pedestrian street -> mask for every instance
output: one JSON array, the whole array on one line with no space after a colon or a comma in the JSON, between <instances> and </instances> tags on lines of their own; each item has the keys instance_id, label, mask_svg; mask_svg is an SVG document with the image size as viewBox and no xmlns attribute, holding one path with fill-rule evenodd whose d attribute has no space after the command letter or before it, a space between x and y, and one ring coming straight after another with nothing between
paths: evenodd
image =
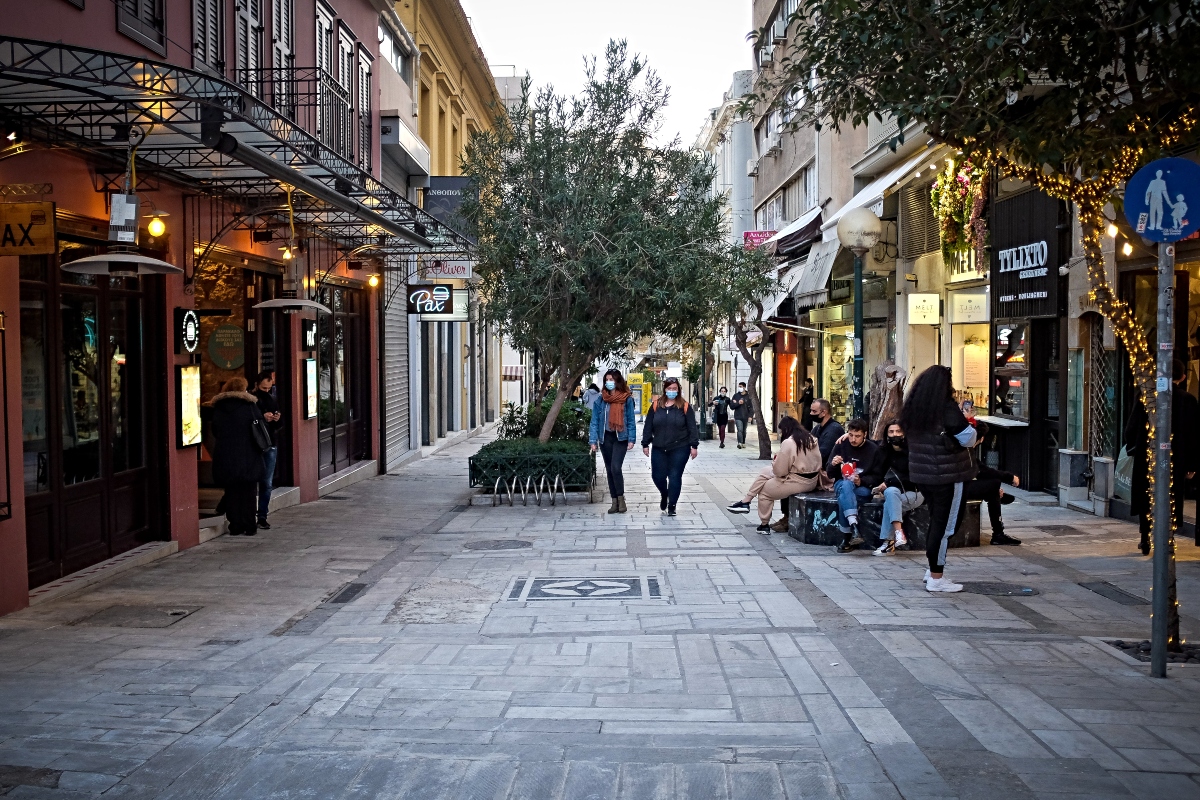
<instances>
[{"instance_id":1,"label":"pedestrian street","mask_svg":"<svg viewBox=\"0 0 1200 800\"><path fill-rule=\"evenodd\" d=\"M254 537L223 536L67 596L0 618L0 794L7 798L1025 798L1191 798L1200 792L1200 666L1173 665L1165 682L1100 640L1148 638L1148 605L1124 605L1079 584L1103 583L1135 597L1148 597L1149 562L1136 553L1136 527L1043 505L1050 496L1026 495L1004 509L1008 528L1024 545L951 550L946 572L959 582L1014 582L1038 591L1029 597L926 593L922 585L923 553L845 554L754 531L755 518L725 512L761 467L754 453L705 442L687 469L676 519L663 515L640 450L626 460L628 514L608 516L605 496L590 504L470 505L466 459L483 441L479 437L309 504L275 513L273 528ZM1200 580L1196 547L1180 541L1179 582L1185 632L1197 636Z\"/></svg>"}]
</instances>

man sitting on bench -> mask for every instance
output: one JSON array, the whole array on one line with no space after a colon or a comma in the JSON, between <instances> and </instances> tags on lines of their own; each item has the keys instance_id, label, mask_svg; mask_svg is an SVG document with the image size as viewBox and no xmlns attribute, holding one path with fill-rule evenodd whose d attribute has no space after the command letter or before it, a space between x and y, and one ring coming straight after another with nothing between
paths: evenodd
<instances>
[{"instance_id":1,"label":"man sitting on bench","mask_svg":"<svg viewBox=\"0 0 1200 800\"><path fill-rule=\"evenodd\" d=\"M838 503L838 515L839 529L844 535L843 541L836 549L838 553L850 553L864 542L858 535L858 506L860 501L871 496L873 487L879 486L883 479L883 455L878 445L868 439L868 426L865 420L856 417L848 423L846 439L837 443L834 447L827 468L827 474L835 480L834 490Z\"/></svg>"}]
</instances>

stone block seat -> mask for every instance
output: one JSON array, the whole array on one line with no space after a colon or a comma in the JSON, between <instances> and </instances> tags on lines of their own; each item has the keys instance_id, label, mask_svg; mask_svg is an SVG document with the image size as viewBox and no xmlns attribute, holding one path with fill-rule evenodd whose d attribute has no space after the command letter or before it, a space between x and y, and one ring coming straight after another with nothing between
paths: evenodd
<instances>
[{"instance_id":1,"label":"stone block seat","mask_svg":"<svg viewBox=\"0 0 1200 800\"><path fill-rule=\"evenodd\" d=\"M805 544L837 546L844 538L837 525L837 502L833 492L813 492L792 495L789 500L789 536ZM967 501L965 514L955 535L950 539L949 548L980 546L980 501ZM925 551L930 519L928 505L923 505L904 516L903 529L913 550ZM869 501L859 502L859 534L869 543L878 537L882 518L882 501L873 497Z\"/></svg>"}]
</instances>

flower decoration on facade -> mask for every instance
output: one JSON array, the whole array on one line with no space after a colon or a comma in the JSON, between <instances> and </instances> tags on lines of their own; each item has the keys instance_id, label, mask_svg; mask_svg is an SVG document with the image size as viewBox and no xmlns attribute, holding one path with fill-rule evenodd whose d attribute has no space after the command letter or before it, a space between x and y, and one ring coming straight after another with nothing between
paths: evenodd
<instances>
[{"instance_id":1,"label":"flower decoration on facade","mask_svg":"<svg viewBox=\"0 0 1200 800\"><path fill-rule=\"evenodd\" d=\"M946 262L973 254L978 269L985 272L987 263L984 251L988 235L986 219L987 187L984 172L967 159L959 163L949 159L945 168L938 176L931 189L931 202L937 222L943 258Z\"/></svg>"}]
</instances>

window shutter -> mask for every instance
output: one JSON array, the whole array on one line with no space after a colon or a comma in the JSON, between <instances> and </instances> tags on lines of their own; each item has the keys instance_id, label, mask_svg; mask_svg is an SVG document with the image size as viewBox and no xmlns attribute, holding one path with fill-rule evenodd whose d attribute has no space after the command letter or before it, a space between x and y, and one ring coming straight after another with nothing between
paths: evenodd
<instances>
[{"instance_id":1,"label":"window shutter","mask_svg":"<svg viewBox=\"0 0 1200 800\"><path fill-rule=\"evenodd\" d=\"M166 55L166 38L163 0L117 0L116 5L118 30L161 55Z\"/></svg>"},{"instance_id":2,"label":"window shutter","mask_svg":"<svg viewBox=\"0 0 1200 800\"><path fill-rule=\"evenodd\" d=\"M193 52L195 61L218 71L224 71L223 43L223 34L221 18L221 0L193 0Z\"/></svg>"},{"instance_id":3,"label":"window shutter","mask_svg":"<svg viewBox=\"0 0 1200 800\"><path fill-rule=\"evenodd\" d=\"M910 259L941 249L936 220L931 205L930 184L917 186L909 186L902 189L900 201L901 257Z\"/></svg>"}]
</instances>

